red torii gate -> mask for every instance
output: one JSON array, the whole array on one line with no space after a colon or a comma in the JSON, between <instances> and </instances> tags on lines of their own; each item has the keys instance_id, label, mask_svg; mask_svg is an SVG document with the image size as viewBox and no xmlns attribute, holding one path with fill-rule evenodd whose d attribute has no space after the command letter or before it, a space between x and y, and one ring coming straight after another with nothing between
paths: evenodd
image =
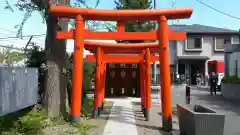
<instances>
[{"instance_id":1,"label":"red torii gate","mask_svg":"<svg viewBox=\"0 0 240 135\"><path fill-rule=\"evenodd\" d=\"M74 39L75 41L74 53L73 68L73 79L72 102L72 113L73 121L79 120L80 116L81 105L82 83L82 71L84 43L84 39L96 39L104 40L108 39L113 40L159 40L158 48L157 50L159 53L160 65L161 81L162 79L161 88L162 108L163 114L162 116L163 128L169 132L172 128L172 112L171 95L170 76L169 57L169 53L168 42L170 35L167 35L172 32L168 30L167 20L172 19L177 19L190 18L192 12L192 8L163 9L153 10L100 10L96 9L76 8L65 6L50 6L48 11L59 18L68 18L75 19L76 23L76 28L74 31L66 32L57 32L57 39ZM129 21L158 21L160 30L149 32L124 32L124 23ZM117 21L118 25L117 32L91 32L85 29L84 24L86 20L113 21ZM101 60L102 49L99 47L94 47L97 48L96 55L96 72L97 70L96 77L97 79L101 78L101 66L102 58ZM150 64L150 49L146 47L146 50L142 52L146 55L146 62ZM99 101L104 98L104 95L100 95L95 101ZM102 103L96 103L99 108ZM115 49L108 51L113 51L117 49ZM133 51L129 53L134 53L134 49ZM149 84L148 80L147 78L147 84ZM183 37L178 40L184 39ZM101 84L96 85L100 86Z\"/></svg>"},{"instance_id":2,"label":"red torii gate","mask_svg":"<svg viewBox=\"0 0 240 135\"><path fill-rule=\"evenodd\" d=\"M158 43L149 43L127 44L106 43L98 42L92 42L84 41L85 49L86 49L95 54L98 55L97 49L95 48L101 48L102 53L100 57L101 57L101 68L100 70L101 78L96 78L96 90L95 97L102 95L104 95L105 87L103 87L105 84L105 73L106 75L105 63L141 63L140 66L140 75L142 77L140 83L141 91L140 89L141 97L141 101L143 113L147 120L149 119L149 108L151 108L150 91L150 84L151 86L150 77L150 66L151 62L159 61L159 56L151 56L151 53L155 53L159 47ZM125 54L127 53L140 54L140 56L135 55L105 55L105 52L110 52L115 54L120 53ZM87 55L85 59L97 63L97 59L95 55ZM95 104L93 113L93 117L95 117L95 114L99 114L101 109ZM103 102L104 98L100 99L101 98L97 98L94 103L99 102L103 104ZM186 35L185 33L176 33L184 39ZM176 36L175 35L175 39L173 36L170 40L175 40L180 38ZM95 73L98 73L97 69ZM149 57L148 54L148 50L149 52ZM96 101L96 100L100 100L101 101ZM101 91L101 95L100 92L99 91ZM150 57L149 59L147 58Z\"/></svg>"},{"instance_id":3,"label":"red torii gate","mask_svg":"<svg viewBox=\"0 0 240 135\"><path fill-rule=\"evenodd\" d=\"M104 98L106 69L106 64L104 63L141 63L140 66L140 72L141 76L140 85L140 91L141 101L143 113L147 120L149 119L149 110L151 107L151 98L150 96L151 92L150 87L151 83L150 78L150 66L151 62L159 61L159 56L151 56L151 53L157 52L158 44L159 43L154 43L148 44L150 43L132 44L116 44L97 42L85 42L84 45L85 45L85 49L89 50L91 53L95 53L97 55L88 55L85 57L85 61L86 60L94 62L101 67L100 71L96 70L96 75L99 74L100 78L96 77L96 84L95 103L93 114L94 118L97 113L100 114L100 107L98 107L98 104L102 104L103 105ZM129 49L129 47L136 50L132 50L134 54L140 54L140 56L136 55L112 55L106 54L105 56L105 52L111 52L106 50L110 49L116 49L110 53L115 53L115 54L121 50L120 52L126 54L127 49ZM98 51L99 47L101 49L101 53L99 56L99 49ZM92 47L94 46L98 48L97 49ZM99 58L101 58L101 59L99 62ZM101 60L100 64L99 63ZM97 104L98 101L99 103Z\"/></svg>"}]
</instances>

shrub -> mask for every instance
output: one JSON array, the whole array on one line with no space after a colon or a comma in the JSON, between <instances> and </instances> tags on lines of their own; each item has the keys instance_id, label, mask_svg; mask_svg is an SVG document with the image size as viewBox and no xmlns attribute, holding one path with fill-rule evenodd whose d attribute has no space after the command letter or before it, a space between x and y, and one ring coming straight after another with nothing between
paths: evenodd
<instances>
[{"instance_id":1,"label":"shrub","mask_svg":"<svg viewBox=\"0 0 240 135\"><path fill-rule=\"evenodd\" d=\"M223 79L223 83L227 83L236 84L240 84L240 78L236 76L231 76L229 77L224 77Z\"/></svg>"},{"instance_id":2,"label":"shrub","mask_svg":"<svg viewBox=\"0 0 240 135\"><path fill-rule=\"evenodd\" d=\"M0 135L28 135L41 134L42 132L41 130L47 126L48 126L47 120L47 116L44 110L35 108L33 109L30 107L29 107L14 113L13 113L3 116L0 117Z\"/></svg>"}]
</instances>

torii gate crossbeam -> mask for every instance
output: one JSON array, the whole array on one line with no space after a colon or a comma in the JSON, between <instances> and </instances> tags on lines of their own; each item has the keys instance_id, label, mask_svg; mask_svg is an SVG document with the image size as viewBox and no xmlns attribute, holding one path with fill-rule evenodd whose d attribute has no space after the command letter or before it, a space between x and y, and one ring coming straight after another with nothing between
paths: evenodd
<instances>
[{"instance_id":1,"label":"torii gate crossbeam","mask_svg":"<svg viewBox=\"0 0 240 135\"><path fill-rule=\"evenodd\" d=\"M138 56L126 55L104 55L103 58L102 58L105 63L140 63L140 62L145 60L146 59L142 56ZM96 58L95 55L87 55L85 58L85 60L91 61L92 62L96 62ZM151 56L150 61L152 62L159 61L159 56Z\"/></svg>"}]
</instances>

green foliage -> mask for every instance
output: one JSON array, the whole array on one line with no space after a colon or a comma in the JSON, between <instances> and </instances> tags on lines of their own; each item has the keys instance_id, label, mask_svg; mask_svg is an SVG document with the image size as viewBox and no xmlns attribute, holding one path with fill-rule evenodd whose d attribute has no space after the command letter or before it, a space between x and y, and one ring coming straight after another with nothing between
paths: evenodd
<instances>
[{"instance_id":1,"label":"green foliage","mask_svg":"<svg viewBox=\"0 0 240 135\"><path fill-rule=\"evenodd\" d=\"M25 109L17 112L0 117L0 127L1 135L27 135L40 134L42 129L46 127L48 124L47 120L47 116L44 110L34 108L33 110L30 106L30 108Z\"/></svg>"},{"instance_id":2,"label":"green foliage","mask_svg":"<svg viewBox=\"0 0 240 135\"><path fill-rule=\"evenodd\" d=\"M40 108L34 108L30 107L20 111L10 114L0 117L0 135L42 135L45 128L53 127L53 128L49 128L53 130L56 126L68 124L70 126L66 128L70 128L73 127L77 128L77 132L81 134L82 135L88 135L88 131L93 126L85 120L87 120L84 116L80 123L69 124L61 117L50 119L49 119L45 110ZM70 132L69 130L66 132Z\"/></svg>"},{"instance_id":3,"label":"green foliage","mask_svg":"<svg viewBox=\"0 0 240 135\"><path fill-rule=\"evenodd\" d=\"M131 9L152 9L152 5L151 7L152 1L146 0L116 0L115 2L117 11L118 10ZM155 23L151 22L129 22L125 24L125 31L130 32L146 32L150 31L155 28ZM131 40L127 41L116 41L119 42L135 43L144 42L150 42L148 41L136 41Z\"/></svg>"},{"instance_id":4,"label":"green foliage","mask_svg":"<svg viewBox=\"0 0 240 135\"><path fill-rule=\"evenodd\" d=\"M27 58L28 58L26 62L26 65L29 67L33 67L37 68L42 66L41 65L45 62L45 54L44 50L43 50L39 47L38 46L34 46L33 48L27 51Z\"/></svg>"},{"instance_id":5,"label":"green foliage","mask_svg":"<svg viewBox=\"0 0 240 135\"><path fill-rule=\"evenodd\" d=\"M26 59L26 55L24 53L18 52L12 52L9 51L5 52L4 56L5 54L5 61L6 59L7 63L11 63L20 61L24 59L25 57Z\"/></svg>"},{"instance_id":6,"label":"green foliage","mask_svg":"<svg viewBox=\"0 0 240 135\"><path fill-rule=\"evenodd\" d=\"M93 76L93 73L95 68L94 63L87 61L84 60L83 63L83 89L85 90L90 89L91 85L91 81ZM73 52L68 58L67 72L67 76L68 76L70 82L69 82L70 84L68 85L71 85L72 75L73 59Z\"/></svg>"},{"instance_id":7,"label":"green foliage","mask_svg":"<svg viewBox=\"0 0 240 135\"><path fill-rule=\"evenodd\" d=\"M10 49L5 49L3 53L0 53L0 63L3 63L7 65L8 66L10 66L16 62L20 61L26 58L26 55L22 52L13 51Z\"/></svg>"},{"instance_id":8,"label":"green foliage","mask_svg":"<svg viewBox=\"0 0 240 135\"><path fill-rule=\"evenodd\" d=\"M85 81L84 80L85 84L83 85L85 85L85 89L90 89L91 87L91 83L93 76L94 70L95 68L93 63L88 61L84 61L84 71L82 72L84 72L83 76L84 74L83 78Z\"/></svg>"},{"instance_id":9,"label":"green foliage","mask_svg":"<svg viewBox=\"0 0 240 135\"><path fill-rule=\"evenodd\" d=\"M150 9L152 8L151 3L152 5L152 1L146 0L117 0L115 1L116 7L117 10L121 9L119 10L124 9Z\"/></svg>"},{"instance_id":10,"label":"green foliage","mask_svg":"<svg viewBox=\"0 0 240 135\"><path fill-rule=\"evenodd\" d=\"M223 83L227 83L236 84L240 84L240 78L236 76L230 76L228 77L224 77L223 79Z\"/></svg>"}]
</instances>

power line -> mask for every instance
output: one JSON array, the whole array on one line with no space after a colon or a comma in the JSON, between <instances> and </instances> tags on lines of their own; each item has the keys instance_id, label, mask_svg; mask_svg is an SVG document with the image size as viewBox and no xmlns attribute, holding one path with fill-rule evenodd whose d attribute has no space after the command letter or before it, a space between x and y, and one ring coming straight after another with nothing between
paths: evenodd
<instances>
[{"instance_id":1,"label":"power line","mask_svg":"<svg viewBox=\"0 0 240 135\"><path fill-rule=\"evenodd\" d=\"M2 36L7 37L7 35L6 34L0 33L0 35L4 35Z\"/></svg>"},{"instance_id":2,"label":"power line","mask_svg":"<svg viewBox=\"0 0 240 135\"><path fill-rule=\"evenodd\" d=\"M230 17L236 19L240 20L240 18L229 14L219 10L207 4L200 0L195 0L202 4L210 8L211 9L212 9L220 13Z\"/></svg>"},{"instance_id":3,"label":"power line","mask_svg":"<svg viewBox=\"0 0 240 135\"><path fill-rule=\"evenodd\" d=\"M4 34L0 33L0 35L7 36Z\"/></svg>"},{"instance_id":4,"label":"power line","mask_svg":"<svg viewBox=\"0 0 240 135\"><path fill-rule=\"evenodd\" d=\"M21 36L24 37L29 37L33 36L36 37L45 36L47 34L39 34L37 35L31 35ZM1 39L7 39L16 38L20 38L16 36L14 37L8 37L0 38Z\"/></svg>"},{"instance_id":5,"label":"power line","mask_svg":"<svg viewBox=\"0 0 240 135\"><path fill-rule=\"evenodd\" d=\"M18 50L24 50L21 48L19 48L11 46L4 45L0 45L0 47L11 49Z\"/></svg>"},{"instance_id":6,"label":"power line","mask_svg":"<svg viewBox=\"0 0 240 135\"><path fill-rule=\"evenodd\" d=\"M17 33L17 32L3 28L0 28L0 29L13 33Z\"/></svg>"}]
</instances>

